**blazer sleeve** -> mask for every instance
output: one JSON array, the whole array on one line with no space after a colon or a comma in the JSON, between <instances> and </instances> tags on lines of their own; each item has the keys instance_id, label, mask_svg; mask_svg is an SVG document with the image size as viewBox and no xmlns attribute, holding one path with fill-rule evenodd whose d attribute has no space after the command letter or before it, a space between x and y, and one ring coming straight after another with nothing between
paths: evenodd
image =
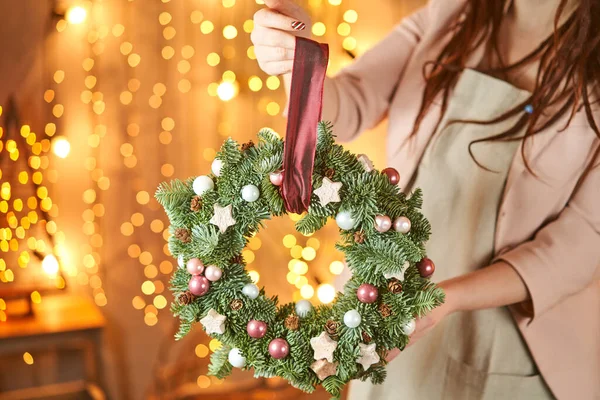
<instances>
[{"instance_id":1,"label":"blazer sleeve","mask_svg":"<svg viewBox=\"0 0 600 400\"><path fill-rule=\"evenodd\" d=\"M580 291L600 278L600 169L599 148L595 151L594 166L579 184L567 205L555 220L537 232L533 240L524 243L497 258L506 262L518 272L529 290L533 306L533 318L537 317L567 297Z\"/></svg>"},{"instance_id":2,"label":"blazer sleeve","mask_svg":"<svg viewBox=\"0 0 600 400\"><path fill-rule=\"evenodd\" d=\"M386 37L334 77L325 80L325 105L332 97L337 98L338 108L336 112L325 106L323 111L323 119L333 122L338 140L343 141L351 140L364 131L373 127L385 118L396 88L400 80L404 68L421 38L427 25L431 5L418 10L413 14L406 18Z\"/></svg>"}]
</instances>

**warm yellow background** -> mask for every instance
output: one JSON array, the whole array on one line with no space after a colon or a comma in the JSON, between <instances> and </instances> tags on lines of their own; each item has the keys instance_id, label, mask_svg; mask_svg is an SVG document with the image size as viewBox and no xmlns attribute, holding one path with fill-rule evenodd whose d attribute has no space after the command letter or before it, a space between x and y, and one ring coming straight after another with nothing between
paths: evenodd
<instances>
[{"instance_id":1,"label":"warm yellow background","mask_svg":"<svg viewBox=\"0 0 600 400\"><path fill-rule=\"evenodd\" d=\"M173 385L189 382L196 388L215 384L206 376L206 348L208 339L198 331L177 345L171 340L175 322L165 304L172 300L167 288L170 271L176 263L164 253L166 218L152 196L160 181L208 173L216 150L228 135L241 142L254 138L260 127L268 126L283 134L286 121L280 116L285 104L283 89L266 89L266 76L246 54L251 41L242 26L260 6L253 0L239 0L230 9L218 0L109 0L82 3L88 9L86 21L79 25L70 25L60 32L56 29L59 18L50 19L51 2L36 0L1 2L0 23L3 54L0 66L0 104L12 93L17 97L23 119L43 139L46 123L57 124L53 140L62 135L70 144L70 153L64 159L51 154L44 181L57 208L53 210L59 229L65 233L65 269L70 273L69 288L92 296L108 320L103 357L109 391L112 399L141 398L149 394L169 371L177 372ZM346 10L357 10L358 22L350 24L359 55L385 35L402 17L426 1L422 0L344 1L335 6L324 0L308 0L313 20L324 23L328 32L318 39L331 45L330 75L352 60L342 48L343 37L336 32ZM291 250L283 246L283 236L294 233L292 221L288 217L272 222L253 244L255 260L248 266L260 275L259 286L266 285L268 294L279 294L282 301L290 301L297 288L286 281ZM307 282L316 289L320 283L333 283L334 277L328 266L340 256L332 249L337 236L335 225L313 236L321 243L314 260L308 262ZM384 168L384 125L348 146L354 152L368 154L379 168ZM240 93L228 103L208 94L209 84L220 82L224 71L234 71ZM225 25L235 25L239 35L230 41L221 34ZM259 92L250 91L247 79L257 75L264 85ZM220 54L220 64L208 66L207 56L213 52ZM214 31L203 35L200 24L208 20L214 24ZM295 233L299 245L305 246L307 238Z\"/></svg>"}]
</instances>

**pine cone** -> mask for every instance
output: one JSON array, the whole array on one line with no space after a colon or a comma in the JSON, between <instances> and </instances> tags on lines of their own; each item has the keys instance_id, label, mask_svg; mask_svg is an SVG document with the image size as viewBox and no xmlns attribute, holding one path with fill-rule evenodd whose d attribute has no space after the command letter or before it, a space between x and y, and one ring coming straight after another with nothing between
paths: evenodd
<instances>
[{"instance_id":1,"label":"pine cone","mask_svg":"<svg viewBox=\"0 0 600 400\"><path fill-rule=\"evenodd\" d=\"M244 264L244 260L242 255L240 254L239 254L235 256L231 259L231 264L237 264L242 265Z\"/></svg>"},{"instance_id":2,"label":"pine cone","mask_svg":"<svg viewBox=\"0 0 600 400\"><path fill-rule=\"evenodd\" d=\"M178 302L182 305L188 305L192 303L195 298L195 297L189 290L179 294L177 298Z\"/></svg>"},{"instance_id":3,"label":"pine cone","mask_svg":"<svg viewBox=\"0 0 600 400\"><path fill-rule=\"evenodd\" d=\"M299 327L299 318L297 315L291 314L287 316L284 323L286 328L290 330L297 330Z\"/></svg>"},{"instance_id":4,"label":"pine cone","mask_svg":"<svg viewBox=\"0 0 600 400\"><path fill-rule=\"evenodd\" d=\"M233 299L230 304L230 308L234 311L237 311L243 308L243 304L242 300L238 299Z\"/></svg>"},{"instance_id":5,"label":"pine cone","mask_svg":"<svg viewBox=\"0 0 600 400\"><path fill-rule=\"evenodd\" d=\"M365 235L364 231L361 230L354 233L354 239L356 243L360 244L364 243L365 239Z\"/></svg>"},{"instance_id":6,"label":"pine cone","mask_svg":"<svg viewBox=\"0 0 600 400\"><path fill-rule=\"evenodd\" d=\"M398 294L402 292L402 282L397 279L393 278L388 281L388 285L387 286L389 291L394 294Z\"/></svg>"},{"instance_id":7,"label":"pine cone","mask_svg":"<svg viewBox=\"0 0 600 400\"><path fill-rule=\"evenodd\" d=\"M339 325L338 323L332 320L328 320L325 325L325 327L324 327L327 334L331 336L337 336L337 333Z\"/></svg>"},{"instance_id":8,"label":"pine cone","mask_svg":"<svg viewBox=\"0 0 600 400\"><path fill-rule=\"evenodd\" d=\"M330 179L332 179L335 173L335 170L332 168L327 168L324 173L324 176Z\"/></svg>"},{"instance_id":9,"label":"pine cone","mask_svg":"<svg viewBox=\"0 0 600 400\"><path fill-rule=\"evenodd\" d=\"M202 206L202 199L198 196L194 196L191 200L190 206L190 210L196 212L200 210Z\"/></svg>"},{"instance_id":10,"label":"pine cone","mask_svg":"<svg viewBox=\"0 0 600 400\"><path fill-rule=\"evenodd\" d=\"M370 343L372 339L370 335L363 331L362 333L362 337L363 341L365 344L369 344Z\"/></svg>"},{"instance_id":11,"label":"pine cone","mask_svg":"<svg viewBox=\"0 0 600 400\"><path fill-rule=\"evenodd\" d=\"M184 243L187 243L191 241L191 237L190 232L188 229L182 228L177 228L175 231L174 236L179 240Z\"/></svg>"},{"instance_id":12,"label":"pine cone","mask_svg":"<svg viewBox=\"0 0 600 400\"><path fill-rule=\"evenodd\" d=\"M392 313L391 307L387 304L385 303L381 303L378 308L379 311L383 318L385 318L389 317Z\"/></svg>"},{"instance_id":13,"label":"pine cone","mask_svg":"<svg viewBox=\"0 0 600 400\"><path fill-rule=\"evenodd\" d=\"M249 141L243 144L242 143L241 150L244 152L251 148L255 146L253 141L251 140L249 140Z\"/></svg>"}]
</instances>

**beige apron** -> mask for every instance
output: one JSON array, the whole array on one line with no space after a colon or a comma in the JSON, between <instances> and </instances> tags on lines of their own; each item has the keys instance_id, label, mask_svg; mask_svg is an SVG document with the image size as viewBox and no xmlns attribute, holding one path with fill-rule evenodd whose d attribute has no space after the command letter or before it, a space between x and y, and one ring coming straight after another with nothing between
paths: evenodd
<instances>
[{"instance_id":1,"label":"beige apron","mask_svg":"<svg viewBox=\"0 0 600 400\"><path fill-rule=\"evenodd\" d=\"M467 273L488 265L492 259L496 217L509 167L519 142L486 142L473 145L472 150L477 161L492 172L479 167L469 155L468 146L474 140L502 132L513 125L520 115L492 126L459 123L448 125L448 121L460 119L489 120L500 115L528 97L528 93L505 82L472 70L464 70L452 95L439 131L434 135L421 160L413 187L421 187L424 193L423 212L431 222L433 235L427 245L428 256L436 263L435 282ZM425 400L448 399L452 400L507 399L511 400L552 399L507 308L503 307L478 311L456 313L443 320L431 333L403 352L388 365L388 377L383 385L373 385L368 382L352 382L349 400L365 399L380 400L394 399Z\"/></svg>"}]
</instances>

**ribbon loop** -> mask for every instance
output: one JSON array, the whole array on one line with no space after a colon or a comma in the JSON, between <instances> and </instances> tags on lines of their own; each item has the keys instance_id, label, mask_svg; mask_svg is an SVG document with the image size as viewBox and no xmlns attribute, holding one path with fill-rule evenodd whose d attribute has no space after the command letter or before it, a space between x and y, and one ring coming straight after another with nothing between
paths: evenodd
<instances>
[{"instance_id":1,"label":"ribbon loop","mask_svg":"<svg viewBox=\"0 0 600 400\"><path fill-rule=\"evenodd\" d=\"M283 163L284 175L282 188L284 203L288 212L300 214L308 209L312 192L312 178L317 139L317 129L321 116L324 81L327 67L329 52L328 45L319 43L305 38L296 37L296 45L293 65Z\"/></svg>"}]
</instances>

